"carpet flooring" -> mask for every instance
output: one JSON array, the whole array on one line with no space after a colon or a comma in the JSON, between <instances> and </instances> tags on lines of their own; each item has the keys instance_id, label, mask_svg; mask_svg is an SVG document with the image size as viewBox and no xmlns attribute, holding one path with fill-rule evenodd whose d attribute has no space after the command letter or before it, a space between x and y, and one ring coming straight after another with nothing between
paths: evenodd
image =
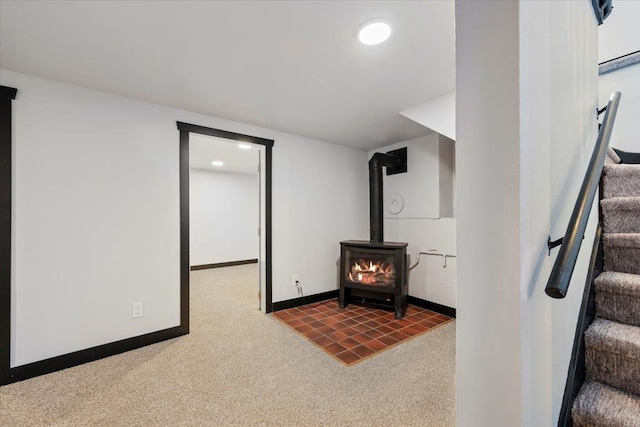
<instances>
[{"instance_id":1,"label":"carpet flooring","mask_svg":"<svg viewBox=\"0 0 640 427\"><path fill-rule=\"evenodd\" d=\"M394 313L377 308L351 304L343 309L340 309L336 298L330 300L279 311L274 316L316 345L338 361L348 366L358 363L392 347L400 344L453 320L452 318L417 306L409 305L404 319L395 319Z\"/></svg>"},{"instance_id":2,"label":"carpet flooring","mask_svg":"<svg viewBox=\"0 0 640 427\"><path fill-rule=\"evenodd\" d=\"M191 334L51 374L0 387L0 426L384 426L455 426L455 321L353 366L344 366L329 357L320 349L271 316L259 312L256 307L257 265L246 265L191 272Z\"/></svg>"}]
</instances>

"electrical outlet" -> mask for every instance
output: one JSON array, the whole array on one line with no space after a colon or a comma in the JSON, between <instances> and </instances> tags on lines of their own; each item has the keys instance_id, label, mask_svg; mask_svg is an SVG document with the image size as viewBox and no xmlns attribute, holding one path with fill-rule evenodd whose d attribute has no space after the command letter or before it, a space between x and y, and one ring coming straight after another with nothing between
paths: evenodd
<instances>
[{"instance_id":1,"label":"electrical outlet","mask_svg":"<svg viewBox=\"0 0 640 427\"><path fill-rule=\"evenodd\" d=\"M143 303L142 302L132 303L132 318L138 318L143 317L144 313Z\"/></svg>"},{"instance_id":2,"label":"electrical outlet","mask_svg":"<svg viewBox=\"0 0 640 427\"><path fill-rule=\"evenodd\" d=\"M294 273L292 282L293 286L298 287L299 277L298 273Z\"/></svg>"}]
</instances>

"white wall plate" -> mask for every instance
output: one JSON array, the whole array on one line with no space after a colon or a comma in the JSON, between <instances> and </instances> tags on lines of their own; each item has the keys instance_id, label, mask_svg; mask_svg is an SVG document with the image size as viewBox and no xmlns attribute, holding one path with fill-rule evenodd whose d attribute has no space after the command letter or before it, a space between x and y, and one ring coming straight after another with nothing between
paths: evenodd
<instances>
[{"instance_id":1,"label":"white wall plate","mask_svg":"<svg viewBox=\"0 0 640 427\"><path fill-rule=\"evenodd\" d=\"M404 200L401 195L397 193L392 193L388 199L386 204L386 208L389 213L394 215L399 214L402 210L404 206Z\"/></svg>"}]
</instances>

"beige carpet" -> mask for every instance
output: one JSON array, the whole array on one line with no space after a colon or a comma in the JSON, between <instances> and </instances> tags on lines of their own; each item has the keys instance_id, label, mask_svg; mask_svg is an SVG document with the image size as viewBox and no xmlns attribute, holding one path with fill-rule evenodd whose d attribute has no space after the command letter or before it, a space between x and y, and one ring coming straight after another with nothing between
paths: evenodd
<instances>
[{"instance_id":1,"label":"beige carpet","mask_svg":"<svg viewBox=\"0 0 640 427\"><path fill-rule=\"evenodd\" d=\"M242 266L191 272L191 334L130 352L0 388L0 426L180 426L339 426L453 426L455 422L454 393L455 321L354 366L345 367L271 316L260 313L256 307L257 265Z\"/></svg>"}]
</instances>

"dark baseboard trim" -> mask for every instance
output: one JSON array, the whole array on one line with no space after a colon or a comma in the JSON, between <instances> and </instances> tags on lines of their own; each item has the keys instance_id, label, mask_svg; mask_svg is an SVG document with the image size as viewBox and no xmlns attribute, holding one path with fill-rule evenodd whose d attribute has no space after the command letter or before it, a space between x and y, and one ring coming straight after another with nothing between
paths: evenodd
<instances>
[{"instance_id":1,"label":"dark baseboard trim","mask_svg":"<svg viewBox=\"0 0 640 427\"><path fill-rule=\"evenodd\" d=\"M338 297L338 290L333 290L327 292L273 303L273 312L286 309L322 301ZM411 296L407 296L407 303L423 308L451 317L456 319L456 309L415 297Z\"/></svg>"},{"instance_id":2,"label":"dark baseboard trim","mask_svg":"<svg viewBox=\"0 0 640 427\"><path fill-rule=\"evenodd\" d=\"M249 264L258 263L258 259L250 259L244 260L227 262L208 264L190 266L190 270L193 271L200 270L217 268L235 266Z\"/></svg>"},{"instance_id":3,"label":"dark baseboard trim","mask_svg":"<svg viewBox=\"0 0 640 427\"><path fill-rule=\"evenodd\" d=\"M407 302L416 306L423 308L454 318L456 318L456 309L436 303L419 298L413 296L407 295Z\"/></svg>"},{"instance_id":4,"label":"dark baseboard trim","mask_svg":"<svg viewBox=\"0 0 640 427\"><path fill-rule=\"evenodd\" d=\"M318 294L292 299L273 303L273 312L277 311L300 306L313 303L319 302L338 297L338 289Z\"/></svg>"},{"instance_id":5,"label":"dark baseboard trim","mask_svg":"<svg viewBox=\"0 0 640 427\"><path fill-rule=\"evenodd\" d=\"M12 368L10 368L8 378L3 378L2 385L20 381L72 367L104 358L184 335L188 334L188 331L179 326L170 328L90 348L28 364Z\"/></svg>"}]
</instances>

